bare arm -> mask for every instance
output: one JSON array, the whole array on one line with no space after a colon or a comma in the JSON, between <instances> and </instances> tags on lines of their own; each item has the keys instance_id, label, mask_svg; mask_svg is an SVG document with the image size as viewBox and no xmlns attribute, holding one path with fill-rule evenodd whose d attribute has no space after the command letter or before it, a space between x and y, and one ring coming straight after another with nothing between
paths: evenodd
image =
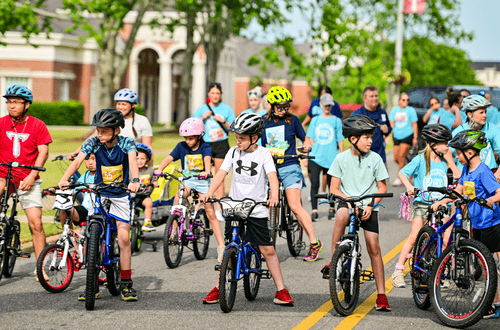
<instances>
[{"instance_id":1,"label":"bare arm","mask_svg":"<svg viewBox=\"0 0 500 330\"><path fill-rule=\"evenodd\" d=\"M169 155L162 161L156 173L161 173L165 167L166 167L173 161L173 157Z\"/></svg>"},{"instance_id":2,"label":"bare arm","mask_svg":"<svg viewBox=\"0 0 500 330\"><path fill-rule=\"evenodd\" d=\"M80 151L76 157L73 161L68 167L66 171L60 181L58 185L60 188L64 190L63 186L65 186L69 184L69 180L72 175L80 168L80 166L85 159L86 158L86 154Z\"/></svg>"},{"instance_id":3,"label":"bare arm","mask_svg":"<svg viewBox=\"0 0 500 330\"><path fill-rule=\"evenodd\" d=\"M41 145L37 146L38 154L38 155L33 166L42 167L45 163L48 158L48 148L49 150L48 144L43 144L45 145ZM30 174L25 178L23 180L19 187L20 190L26 191L31 190L34 184L36 176L40 173L36 170L31 170Z\"/></svg>"},{"instance_id":4,"label":"bare arm","mask_svg":"<svg viewBox=\"0 0 500 330\"><path fill-rule=\"evenodd\" d=\"M128 154L129 166L132 179L139 178L139 171L137 163L137 155L135 151L130 151ZM140 182L130 182L128 187L131 192L136 192L139 190L140 186Z\"/></svg>"},{"instance_id":5,"label":"bare arm","mask_svg":"<svg viewBox=\"0 0 500 330\"><path fill-rule=\"evenodd\" d=\"M271 208L277 206L278 202L278 197L279 183L276 172L271 172L266 176L268 177L271 191L271 195L269 201L268 199L268 204Z\"/></svg>"},{"instance_id":6,"label":"bare arm","mask_svg":"<svg viewBox=\"0 0 500 330\"><path fill-rule=\"evenodd\" d=\"M412 124L413 132L413 144L414 146L418 144L418 124L417 122L413 122Z\"/></svg>"},{"instance_id":7,"label":"bare arm","mask_svg":"<svg viewBox=\"0 0 500 330\"><path fill-rule=\"evenodd\" d=\"M302 121L302 125L305 129L305 126L309 124L312 118L310 115L307 115L303 122Z\"/></svg>"},{"instance_id":8,"label":"bare arm","mask_svg":"<svg viewBox=\"0 0 500 330\"><path fill-rule=\"evenodd\" d=\"M428 121L430 117L430 116L434 110L435 109L430 108L432 109L429 109L427 113L424 116L422 120L424 124L425 122L425 125Z\"/></svg>"},{"instance_id":9,"label":"bare arm","mask_svg":"<svg viewBox=\"0 0 500 330\"><path fill-rule=\"evenodd\" d=\"M339 141L341 142L338 142L338 151L339 153L344 151L344 145L343 141Z\"/></svg>"},{"instance_id":10,"label":"bare arm","mask_svg":"<svg viewBox=\"0 0 500 330\"><path fill-rule=\"evenodd\" d=\"M454 129L459 126L462 125L462 117L459 109L457 108L455 108L455 119L452 125L452 129Z\"/></svg>"}]
</instances>

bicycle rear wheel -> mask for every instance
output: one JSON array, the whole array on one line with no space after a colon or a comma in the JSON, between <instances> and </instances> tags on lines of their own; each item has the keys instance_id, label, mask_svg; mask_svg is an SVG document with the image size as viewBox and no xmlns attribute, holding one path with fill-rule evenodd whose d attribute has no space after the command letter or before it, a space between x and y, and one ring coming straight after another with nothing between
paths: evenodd
<instances>
[{"instance_id":1,"label":"bicycle rear wheel","mask_svg":"<svg viewBox=\"0 0 500 330\"><path fill-rule=\"evenodd\" d=\"M331 300L336 311L343 316L347 316L351 314L357 305L360 287L359 262L358 262L350 257L350 247L344 245L342 246L338 246L331 260L330 267L330 274L329 281ZM356 265L353 279L351 283L351 263L356 261Z\"/></svg>"},{"instance_id":2,"label":"bicycle rear wheel","mask_svg":"<svg viewBox=\"0 0 500 330\"><path fill-rule=\"evenodd\" d=\"M100 270L100 250L101 246L99 236L99 232L100 226L97 222L90 225L89 231L90 235L87 245L87 271L86 278L85 301L85 306L87 310L93 310L95 305L95 294L98 289L98 274Z\"/></svg>"},{"instance_id":3,"label":"bicycle rear wheel","mask_svg":"<svg viewBox=\"0 0 500 330\"><path fill-rule=\"evenodd\" d=\"M131 252L139 252L140 250L139 241L139 237L138 239L139 233L140 225L136 219L135 218L132 222L130 229L130 240Z\"/></svg>"},{"instance_id":4,"label":"bicycle rear wheel","mask_svg":"<svg viewBox=\"0 0 500 330\"><path fill-rule=\"evenodd\" d=\"M435 306L434 311L441 322L448 326L456 328L463 328L471 326L481 320L487 309L491 307L497 288L497 274L495 262L491 253L484 244L478 241L469 239L464 239L459 242L460 250L453 251L453 246L448 247L436 262L430 280L430 290L432 302ZM476 273L481 269L481 276L476 280ZM443 285L445 280L450 281L448 286ZM453 279L453 270L456 274Z\"/></svg>"},{"instance_id":5,"label":"bicycle rear wheel","mask_svg":"<svg viewBox=\"0 0 500 330\"><path fill-rule=\"evenodd\" d=\"M236 272L240 270L236 270L237 264L237 255L235 249L229 249L225 254L221 264L221 268L219 276L219 298L220 306L223 312L227 313L231 311L234 305L237 288Z\"/></svg>"},{"instance_id":6,"label":"bicycle rear wheel","mask_svg":"<svg viewBox=\"0 0 500 330\"><path fill-rule=\"evenodd\" d=\"M205 259L208 252L210 240L210 223L207 217L204 209L199 209L194 220L193 224L193 235L195 235L199 238L193 240L193 251L196 259L201 260Z\"/></svg>"},{"instance_id":7,"label":"bicycle rear wheel","mask_svg":"<svg viewBox=\"0 0 500 330\"><path fill-rule=\"evenodd\" d=\"M163 237L164 258L166 263L169 268L176 268L179 264L181 260L182 256L183 247L182 236L183 235L180 230L180 224L179 220L180 216L177 214L173 214L168 218L167 223L165 227L164 238Z\"/></svg>"},{"instance_id":8,"label":"bicycle rear wheel","mask_svg":"<svg viewBox=\"0 0 500 330\"><path fill-rule=\"evenodd\" d=\"M4 227L5 225L0 224L0 230L1 228L0 237L2 237L0 240L0 281L2 277L4 272L6 255L7 255L6 248L5 239L3 238L5 234Z\"/></svg>"},{"instance_id":9,"label":"bicycle rear wheel","mask_svg":"<svg viewBox=\"0 0 500 330\"><path fill-rule=\"evenodd\" d=\"M418 308L424 310L428 309L431 305L429 294L429 275L428 275L422 271L414 269L418 262L419 267L429 272L432 271L434 264L437 259L437 241L430 242L428 247L424 250L424 249L436 231L432 227L425 225L427 226L422 227L417 236L416 243L414 247L412 260L414 265L411 271L412 283L412 292L415 303Z\"/></svg>"},{"instance_id":10,"label":"bicycle rear wheel","mask_svg":"<svg viewBox=\"0 0 500 330\"><path fill-rule=\"evenodd\" d=\"M246 262L246 267L249 271L243 278L245 296L249 301L253 301L257 296L260 284L261 276L261 267L259 267L259 260L261 259L261 255L258 246L254 246L257 253L256 254L251 251L248 252Z\"/></svg>"},{"instance_id":11,"label":"bicycle rear wheel","mask_svg":"<svg viewBox=\"0 0 500 330\"><path fill-rule=\"evenodd\" d=\"M16 254L20 247L20 240L19 233L20 225L18 221L14 219L14 225L10 232L11 236L5 241L7 249L6 250L5 266L3 270L4 274L3 275L7 278L11 277L13 272L17 257Z\"/></svg>"},{"instance_id":12,"label":"bicycle rear wheel","mask_svg":"<svg viewBox=\"0 0 500 330\"><path fill-rule=\"evenodd\" d=\"M63 261L64 253L64 246L59 244L50 244L45 247L40 254L37 261L37 276L43 288L52 293L59 293L64 291L71 283L74 273L74 265L69 250L65 259ZM65 263L63 267L63 262Z\"/></svg>"},{"instance_id":13,"label":"bicycle rear wheel","mask_svg":"<svg viewBox=\"0 0 500 330\"><path fill-rule=\"evenodd\" d=\"M111 234L109 252L109 259L113 260L118 258L118 260L112 262L110 266L106 270L107 283L108 291L114 296L120 295L120 280L121 270L119 256L120 258L120 250L118 242L117 232L112 232Z\"/></svg>"},{"instance_id":14,"label":"bicycle rear wheel","mask_svg":"<svg viewBox=\"0 0 500 330\"><path fill-rule=\"evenodd\" d=\"M286 226L286 233L288 249L292 256L296 257L300 255L300 251L304 248L303 237L303 232L302 227L289 208L289 206L285 206Z\"/></svg>"},{"instance_id":15,"label":"bicycle rear wheel","mask_svg":"<svg viewBox=\"0 0 500 330\"><path fill-rule=\"evenodd\" d=\"M276 242L277 234L276 230L277 226L277 214L278 210L275 206L274 208L271 208L269 213L269 221L268 228L269 226L270 235L273 245L276 251Z\"/></svg>"}]
</instances>

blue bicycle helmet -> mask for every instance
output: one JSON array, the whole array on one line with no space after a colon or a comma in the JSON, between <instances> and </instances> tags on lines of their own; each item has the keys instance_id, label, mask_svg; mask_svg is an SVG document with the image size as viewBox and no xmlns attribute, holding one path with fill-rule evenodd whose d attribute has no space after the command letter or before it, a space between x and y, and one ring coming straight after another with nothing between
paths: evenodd
<instances>
[{"instance_id":1,"label":"blue bicycle helmet","mask_svg":"<svg viewBox=\"0 0 500 330\"><path fill-rule=\"evenodd\" d=\"M131 89L125 88L126 89L121 89L115 94L114 99L115 102L124 101L134 104L137 104L138 100L138 96L136 92L135 91Z\"/></svg>"},{"instance_id":2,"label":"blue bicycle helmet","mask_svg":"<svg viewBox=\"0 0 500 330\"><path fill-rule=\"evenodd\" d=\"M140 143L136 145L136 147L138 152L141 152L145 153L148 159L148 161L151 160L152 155L152 151L151 150L147 145Z\"/></svg>"},{"instance_id":3,"label":"blue bicycle helmet","mask_svg":"<svg viewBox=\"0 0 500 330\"><path fill-rule=\"evenodd\" d=\"M4 98L15 97L19 97L23 99L28 102L33 103L33 95L31 91L26 87L22 85L16 85L10 86L7 90L5 95L3 95Z\"/></svg>"}]
</instances>

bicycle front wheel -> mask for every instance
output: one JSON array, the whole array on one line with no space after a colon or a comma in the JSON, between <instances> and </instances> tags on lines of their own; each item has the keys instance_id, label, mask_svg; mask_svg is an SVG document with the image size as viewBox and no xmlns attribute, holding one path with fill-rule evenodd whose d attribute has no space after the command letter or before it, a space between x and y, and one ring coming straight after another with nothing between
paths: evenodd
<instances>
[{"instance_id":1,"label":"bicycle front wheel","mask_svg":"<svg viewBox=\"0 0 500 330\"><path fill-rule=\"evenodd\" d=\"M445 325L456 328L463 328L471 326L481 320L487 309L491 307L497 288L497 273L494 260L491 253L484 244L478 241L469 239L464 239L459 242L460 250L453 251L453 246L448 247L436 262L430 280L430 290L432 302L435 306L434 311L437 316ZM477 271L481 271L480 277L476 279Z\"/></svg>"},{"instance_id":2,"label":"bicycle front wheel","mask_svg":"<svg viewBox=\"0 0 500 330\"><path fill-rule=\"evenodd\" d=\"M271 241L272 239L273 246L275 249L276 251L276 241L277 235L276 231L277 223L277 208L271 208L269 212L269 223L268 225L270 233Z\"/></svg>"},{"instance_id":3,"label":"bicycle front wheel","mask_svg":"<svg viewBox=\"0 0 500 330\"><path fill-rule=\"evenodd\" d=\"M237 288L237 284L236 275L238 270L236 269L237 265L237 252L233 249L229 249L225 254L221 264L221 268L219 276L219 298L220 306L223 312L227 313L231 311L234 305Z\"/></svg>"},{"instance_id":4,"label":"bicycle front wheel","mask_svg":"<svg viewBox=\"0 0 500 330\"><path fill-rule=\"evenodd\" d=\"M95 294L98 289L98 274L100 270L100 250L101 246L99 237L99 233L100 225L96 223L92 223L89 229L90 235L87 246L88 251L87 252L87 274L86 278L85 301L85 306L87 310L93 310L95 305Z\"/></svg>"},{"instance_id":5,"label":"bicycle front wheel","mask_svg":"<svg viewBox=\"0 0 500 330\"><path fill-rule=\"evenodd\" d=\"M183 248L182 235L180 228L179 214L172 214L168 219L165 228L163 243L164 245L164 258L166 263L169 268L176 268L179 264L181 260Z\"/></svg>"},{"instance_id":6,"label":"bicycle front wheel","mask_svg":"<svg viewBox=\"0 0 500 330\"><path fill-rule=\"evenodd\" d=\"M20 240L19 235L14 228L11 232L12 236L6 240L6 251L5 266L3 270L4 274L3 275L7 278L11 277L13 272L17 257L15 253L19 250L20 244ZM16 221L18 226L21 225Z\"/></svg>"},{"instance_id":7,"label":"bicycle front wheel","mask_svg":"<svg viewBox=\"0 0 500 330\"><path fill-rule=\"evenodd\" d=\"M254 246L257 253L254 253L251 251L248 252L246 262L246 268L248 269L248 273L243 277L244 289L245 296L249 301L253 301L257 296L260 284L261 276L261 267L259 267L259 260L261 259L260 252L258 246Z\"/></svg>"},{"instance_id":8,"label":"bicycle front wheel","mask_svg":"<svg viewBox=\"0 0 500 330\"><path fill-rule=\"evenodd\" d=\"M112 232L110 240L109 255L109 259L116 261L112 261L110 266L106 270L106 274L108 291L114 296L120 295L120 280L121 270L119 256L120 258L120 249L118 243L117 232Z\"/></svg>"},{"instance_id":9,"label":"bicycle front wheel","mask_svg":"<svg viewBox=\"0 0 500 330\"><path fill-rule=\"evenodd\" d=\"M7 248L5 242L6 241L2 238L0 241L0 279L2 278L4 271L5 265L5 261L7 254ZM2 226L3 225L0 225L0 229L3 229ZM1 233L1 234L3 238L4 233Z\"/></svg>"},{"instance_id":10,"label":"bicycle front wheel","mask_svg":"<svg viewBox=\"0 0 500 330\"><path fill-rule=\"evenodd\" d=\"M197 213L193 223L193 235L197 236L193 240L193 251L196 259L201 260L205 259L208 252L209 245L210 241L210 223L207 217L204 209L200 209Z\"/></svg>"},{"instance_id":11,"label":"bicycle front wheel","mask_svg":"<svg viewBox=\"0 0 500 330\"><path fill-rule=\"evenodd\" d=\"M137 247L138 245L138 240L139 230L138 225L136 220L133 220L130 229L130 234L129 232L131 250L132 254L133 252L137 252L139 251Z\"/></svg>"},{"instance_id":12,"label":"bicycle front wheel","mask_svg":"<svg viewBox=\"0 0 500 330\"><path fill-rule=\"evenodd\" d=\"M286 219L286 233L288 249L292 256L296 257L300 255L300 252L303 248L303 231L301 226L297 219L295 218L294 214L290 211L288 205L285 213Z\"/></svg>"},{"instance_id":13,"label":"bicycle front wheel","mask_svg":"<svg viewBox=\"0 0 500 330\"><path fill-rule=\"evenodd\" d=\"M435 241L429 242L435 231L432 227L426 225L419 231L413 251L413 255L412 259L413 263L413 268L411 271L413 297L416 305L419 309L426 310L431 306L431 303L429 295L429 275L420 270L415 269L415 265L430 273L432 271L434 264L437 259L437 242ZM425 248L428 243L429 245Z\"/></svg>"},{"instance_id":14,"label":"bicycle front wheel","mask_svg":"<svg viewBox=\"0 0 500 330\"><path fill-rule=\"evenodd\" d=\"M59 244L50 244L45 247L40 254L37 261L37 276L43 288L52 293L59 293L64 291L71 283L74 273L74 265L69 250L65 259L64 256L64 246Z\"/></svg>"},{"instance_id":15,"label":"bicycle front wheel","mask_svg":"<svg viewBox=\"0 0 500 330\"><path fill-rule=\"evenodd\" d=\"M330 275L329 280L330 292L332 303L336 311L343 316L347 316L351 314L357 305L360 287L359 263L357 260L350 257L350 247L345 245L337 247L337 248L331 260L330 267ZM356 262L353 278L351 282L352 266L352 262Z\"/></svg>"}]
</instances>

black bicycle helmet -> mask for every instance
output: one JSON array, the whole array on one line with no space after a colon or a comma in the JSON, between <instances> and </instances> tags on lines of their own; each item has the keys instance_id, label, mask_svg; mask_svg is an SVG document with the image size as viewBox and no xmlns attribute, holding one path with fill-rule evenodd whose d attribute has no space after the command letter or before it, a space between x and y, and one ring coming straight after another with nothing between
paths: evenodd
<instances>
[{"instance_id":1,"label":"black bicycle helmet","mask_svg":"<svg viewBox=\"0 0 500 330\"><path fill-rule=\"evenodd\" d=\"M261 116L254 113L245 113L238 116L233 122L229 128L229 130L235 133L248 135L252 136L257 135L261 135L264 131L264 122Z\"/></svg>"},{"instance_id":2,"label":"black bicycle helmet","mask_svg":"<svg viewBox=\"0 0 500 330\"><path fill-rule=\"evenodd\" d=\"M421 132L424 139L428 142L447 142L451 140L452 138L452 134L451 130L447 127L441 124L433 124L429 125L426 125Z\"/></svg>"},{"instance_id":3,"label":"black bicycle helmet","mask_svg":"<svg viewBox=\"0 0 500 330\"><path fill-rule=\"evenodd\" d=\"M373 132L373 131L380 126L373 120L367 116L363 115L352 115L344 120L342 124L342 132L344 137L348 138L352 136L362 136L360 135Z\"/></svg>"},{"instance_id":4,"label":"black bicycle helmet","mask_svg":"<svg viewBox=\"0 0 500 330\"><path fill-rule=\"evenodd\" d=\"M103 109L98 111L93 117L92 121L91 126L102 127L109 127L114 129L119 127L123 128L125 125L125 121L122 112L116 109L112 108Z\"/></svg>"},{"instance_id":5,"label":"black bicycle helmet","mask_svg":"<svg viewBox=\"0 0 500 330\"><path fill-rule=\"evenodd\" d=\"M487 139L484 132L481 131L469 130L458 132L448 144L449 147L460 150L474 149L479 151L487 146Z\"/></svg>"}]
</instances>

